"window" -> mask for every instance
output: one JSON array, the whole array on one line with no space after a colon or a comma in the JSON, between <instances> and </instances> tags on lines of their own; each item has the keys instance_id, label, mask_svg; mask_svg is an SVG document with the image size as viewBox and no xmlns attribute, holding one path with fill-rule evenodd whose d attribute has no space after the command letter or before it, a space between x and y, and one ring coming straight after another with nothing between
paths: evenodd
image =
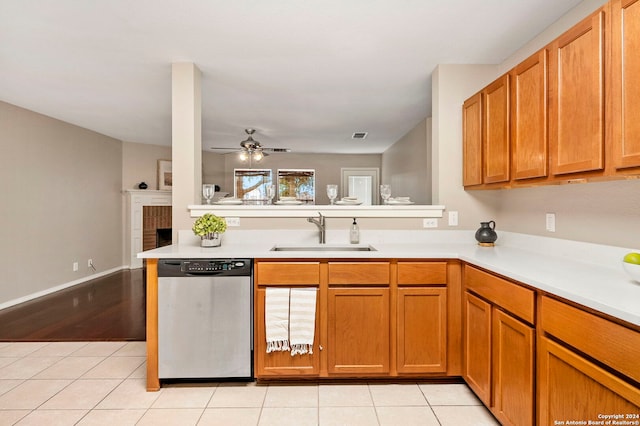
<instances>
[{"instance_id":1,"label":"window","mask_svg":"<svg viewBox=\"0 0 640 426\"><path fill-rule=\"evenodd\" d=\"M272 169L234 169L234 196L239 199L257 201L262 201L267 200L267 186L272 184Z\"/></svg>"},{"instance_id":2,"label":"window","mask_svg":"<svg viewBox=\"0 0 640 426\"><path fill-rule=\"evenodd\" d=\"M278 177L278 197L296 197L296 199L305 203L311 204L315 204L315 170L311 169L280 169L277 171Z\"/></svg>"}]
</instances>

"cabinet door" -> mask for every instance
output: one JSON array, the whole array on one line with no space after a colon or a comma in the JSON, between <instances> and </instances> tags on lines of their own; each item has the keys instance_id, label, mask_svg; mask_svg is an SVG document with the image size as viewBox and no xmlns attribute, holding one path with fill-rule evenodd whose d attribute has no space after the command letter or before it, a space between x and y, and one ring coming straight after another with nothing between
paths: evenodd
<instances>
[{"instance_id":1,"label":"cabinet door","mask_svg":"<svg viewBox=\"0 0 640 426\"><path fill-rule=\"evenodd\" d=\"M463 186L470 186L482 184L482 177L483 173L482 168L482 94L478 93L464 102L463 111Z\"/></svg>"},{"instance_id":2,"label":"cabinet door","mask_svg":"<svg viewBox=\"0 0 640 426\"><path fill-rule=\"evenodd\" d=\"M611 116L613 132L612 142L613 146L614 164L617 169L626 169L630 167L640 167L640 112L640 86L636 78L640 73L640 0L615 0L611 2L612 12L612 94L611 98L613 103Z\"/></svg>"},{"instance_id":3,"label":"cabinet door","mask_svg":"<svg viewBox=\"0 0 640 426\"><path fill-rule=\"evenodd\" d=\"M446 372L446 324L447 312L446 287L412 287L412 288L398 288L397 311L397 372L402 373L433 373Z\"/></svg>"},{"instance_id":4,"label":"cabinet door","mask_svg":"<svg viewBox=\"0 0 640 426\"><path fill-rule=\"evenodd\" d=\"M370 375L383 375L389 372L390 347L389 336L389 288L344 287L346 288L328 288L328 328L327 343L328 370L329 374Z\"/></svg>"},{"instance_id":5,"label":"cabinet door","mask_svg":"<svg viewBox=\"0 0 640 426\"><path fill-rule=\"evenodd\" d=\"M533 424L534 402L534 330L530 327L500 310L493 308L493 354L492 358L493 374L493 403L492 410L500 422L505 425L526 425Z\"/></svg>"},{"instance_id":6,"label":"cabinet door","mask_svg":"<svg viewBox=\"0 0 640 426\"><path fill-rule=\"evenodd\" d=\"M491 406L491 305L465 291L464 298L464 325L463 329L464 347L464 369L463 374L467 383L486 406Z\"/></svg>"},{"instance_id":7,"label":"cabinet door","mask_svg":"<svg viewBox=\"0 0 640 426\"><path fill-rule=\"evenodd\" d=\"M554 41L550 46L549 69L549 118L551 157L551 173L557 175L579 172L602 170L604 165L604 51L604 27L605 12L600 10L578 24Z\"/></svg>"},{"instance_id":8,"label":"cabinet door","mask_svg":"<svg viewBox=\"0 0 640 426\"><path fill-rule=\"evenodd\" d=\"M488 86L483 91L483 133L484 183L508 182L510 178L510 147L509 112L509 75L506 74Z\"/></svg>"},{"instance_id":9,"label":"cabinet door","mask_svg":"<svg viewBox=\"0 0 640 426\"><path fill-rule=\"evenodd\" d=\"M543 49L518 65L511 71L511 128L512 166L513 176L515 180L546 177L548 173L547 101L547 50Z\"/></svg>"},{"instance_id":10,"label":"cabinet door","mask_svg":"<svg viewBox=\"0 0 640 426\"><path fill-rule=\"evenodd\" d=\"M266 289L262 288L258 288L256 292L255 309L256 320L255 321L255 346L254 350L255 366L255 373L256 377L282 376L317 376L319 373L319 359L318 346L319 326L320 322L317 316L316 321L315 340L313 348L313 354L298 355L292 356L290 352L266 352L265 307ZM316 313L320 312L317 304Z\"/></svg>"},{"instance_id":11,"label":"cabinet door","mask_svg":"<svg viewBox=\"0 0 640 426\"><path fill-rule=\"evenodd\" d=\"M640 420L640 390L558 344L542 336L539 341L538 354L538 397L539 417L538 424L549 425L558 420L566 420L601 421L600 414L619 414L624 417L616 419L621 422L625 421L636 422Z\"/></svg>"}]
</instances>

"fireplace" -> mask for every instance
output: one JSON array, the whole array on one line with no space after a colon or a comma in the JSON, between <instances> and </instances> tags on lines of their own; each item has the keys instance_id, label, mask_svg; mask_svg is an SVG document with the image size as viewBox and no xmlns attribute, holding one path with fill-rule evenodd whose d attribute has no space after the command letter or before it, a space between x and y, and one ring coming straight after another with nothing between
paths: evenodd
<instances>
[{"instance_id":1,"label":"fireplace","mask_svg":"<svg viewBox=\"0 0 640 426\"><path fill-rule=\"evenodd\" d=\"M172 236L172 228L171 224L172 220L172 206L143 206L143 250L148 250L171 244Z\"/></svg>"},{"instance_id":2,"label":"fireplace","mask_svg":"<svg viewBox=\"0 0 640 426\"><path fill-rule=\"evenodd\" d=\"M172 228L159 228L157 229L156 230L156 248L159 247L167 246L172 244Z\"/></svg>"}]
</instances>

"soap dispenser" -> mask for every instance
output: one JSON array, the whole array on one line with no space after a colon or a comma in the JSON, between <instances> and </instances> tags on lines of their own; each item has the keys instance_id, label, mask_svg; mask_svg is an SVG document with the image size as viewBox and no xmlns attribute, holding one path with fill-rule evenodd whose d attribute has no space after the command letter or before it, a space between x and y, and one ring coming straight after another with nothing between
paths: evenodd
<instances>
[{"instance_id":1,"label":"soap dispenser","mask_svg":"<svg viewBox=\"0 0 640 426\"><path fill-rule=\"evenodd\" d=\"M358 244L359 242L359 227L356 221L356 218L353 218L353 222L350 231L350 243L353 244Z\"/></svg>"}]
</instances>

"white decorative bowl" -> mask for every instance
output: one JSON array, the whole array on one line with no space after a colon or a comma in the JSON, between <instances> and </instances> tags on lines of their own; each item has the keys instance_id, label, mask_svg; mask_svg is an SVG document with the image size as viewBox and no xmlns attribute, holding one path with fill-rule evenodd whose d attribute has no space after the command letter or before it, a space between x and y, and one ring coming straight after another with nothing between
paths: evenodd
<instances>
[{"instance_id":1,"label":"white decorative bowl","mask_svg":"<svg viewBox=\"0 0 640 426\"><path fill-rule=\"evenodd\" d=\"M640 265L631 263L623 262L623 268L632 279L640 283Z\"/></svg>"}]
</instances>

